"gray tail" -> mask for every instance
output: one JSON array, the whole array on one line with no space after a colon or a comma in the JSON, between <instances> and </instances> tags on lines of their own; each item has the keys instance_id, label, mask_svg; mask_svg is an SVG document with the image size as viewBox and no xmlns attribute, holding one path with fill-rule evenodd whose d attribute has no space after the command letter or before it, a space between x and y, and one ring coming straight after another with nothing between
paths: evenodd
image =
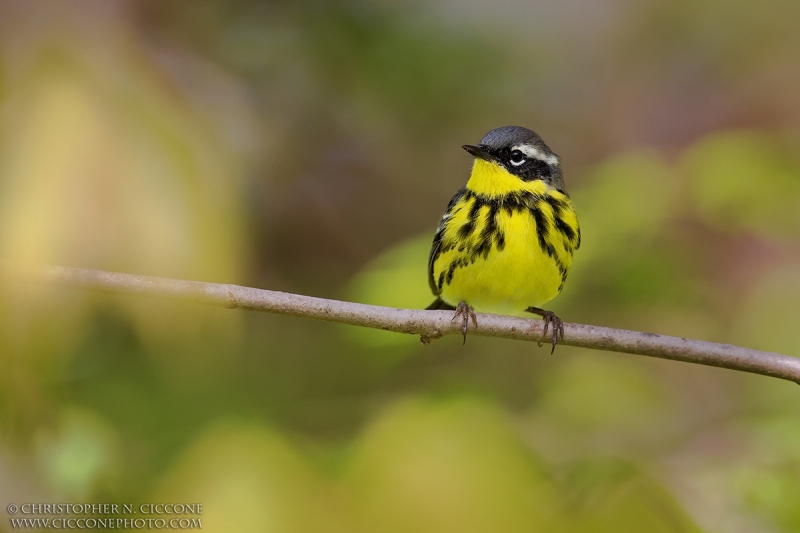
<instances>
[{"instance_id":1,"label":"gray tail","mask_svg":"<svg viewBox=\"0 0 800 533\"><path fill-rule=\"evenodd\" d=\"M430 304L425 310L455 310L455 307L443 301L441 298L437 297L435 301Z\"/></svg>"}]
</instances>

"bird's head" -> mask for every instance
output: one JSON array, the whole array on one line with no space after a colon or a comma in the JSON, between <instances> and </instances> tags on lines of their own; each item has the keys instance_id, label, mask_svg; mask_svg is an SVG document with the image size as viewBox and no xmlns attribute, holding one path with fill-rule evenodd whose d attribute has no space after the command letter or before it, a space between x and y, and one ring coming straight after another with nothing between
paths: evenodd
<instances>
[{"instance_id":1,"label":"bird's head","mask_svg":"<svg viewBox=\"0 0 800 533\"><path fill-rule=\"evenodd\" d=\"M477 158L472 178L477 178L476 173L498 174L498 170L504 170L522 182L533 182L538 180L555 189L563 191L564 187L560 160L534 131L518 126L507 126L492 130L483 137L478 145L463 145L465 150ZM492 166L486 167L481 162L487 163ZM482 181L489 176L479 178Z\"/></svg>"}]
</instances>

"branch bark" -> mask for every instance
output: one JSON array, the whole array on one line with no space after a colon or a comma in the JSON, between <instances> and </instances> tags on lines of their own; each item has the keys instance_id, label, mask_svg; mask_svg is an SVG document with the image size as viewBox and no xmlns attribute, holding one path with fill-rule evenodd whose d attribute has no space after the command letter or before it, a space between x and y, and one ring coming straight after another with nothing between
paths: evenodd
<instances>
[{"instance_id":1,"label":"branch bark","mask_svg":"<svg viewBox=\"0 0 800 533\"><path fill-rule=\"evenodd\" d=\"M433 311L391 308L333 300L233 285L180 280L58 266L24 268L0 261L0 274L9 279L45 285L120 294L138 294L173 298L226 307L260 311L321 320L415 335L430 339L449 334L460 334L460 324L452 322L452 311ZM724 368L765 375L800 383L800 358L735 346L641 332L570 323L564 323L564 338L559 344L642 355ZM470 330L470 335L475 335L543 342L543 320L478 313L478 327Z\"/></svg>"}]
</instances>

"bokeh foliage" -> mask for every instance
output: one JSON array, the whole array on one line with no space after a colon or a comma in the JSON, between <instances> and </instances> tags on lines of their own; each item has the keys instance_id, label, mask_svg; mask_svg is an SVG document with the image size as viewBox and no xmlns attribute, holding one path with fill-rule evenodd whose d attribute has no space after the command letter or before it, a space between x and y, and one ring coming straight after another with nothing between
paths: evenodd
<instances>
[{"instance_id":1,"label":"bokeh foliage","mask_svg":"<svg viewBox=\"0 0 800 533\"><path fill-rule=\"evenodd\" d=\"M580 216L583 240L564 292L550 307L565 319L726 342L800 356L800 109L797 102L800 4L781 0L672 2L481 2L251 1L0 1L0 259L236 283L399 307L424 307L431 299L425 275L429 242L448 199L466 180L470 159L458 148L500 125L519 124L535 128L564 160L567 184ZM717 369L560 347L554 356L532 344L482 338L447 338L423 347L414 338L323 323L167 302L23 286L3 279L0 288L0 488L3 501L202 502L205 531L461 531L686 531L797 531L800 527L800 399L792 384Z\"/></svg>"}]
</instances>

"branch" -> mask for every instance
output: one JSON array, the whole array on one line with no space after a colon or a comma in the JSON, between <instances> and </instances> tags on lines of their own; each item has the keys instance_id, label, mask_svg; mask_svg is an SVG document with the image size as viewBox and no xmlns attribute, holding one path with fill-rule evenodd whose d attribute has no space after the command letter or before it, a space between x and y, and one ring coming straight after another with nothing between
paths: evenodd
<instances>
[{"instance_id":1,"label":"branch","mask_svg":"<svg viewBox=\"0 0 800 533\"><path fill-rule=\"evenodd\" d=\"M137 294L167 297L226 307L268 312L417 335L430 339L449 334L460 334L460 325L451 321L453 313L449 311L433 311L391 308L339 301L232 285L170 279L57 266L28 268L17 267L0 260L0 276L37 284L121 294ZM800 383L800 359L775 353L753 350L735 346L641 332L569 323L564 323L564 338L559 344L649 356L725 368L769 376ZM543 342L543 320L478 313L478 327L470 331L470 335L497 337L538 342Z\"/></svg>"}]
</instances>

